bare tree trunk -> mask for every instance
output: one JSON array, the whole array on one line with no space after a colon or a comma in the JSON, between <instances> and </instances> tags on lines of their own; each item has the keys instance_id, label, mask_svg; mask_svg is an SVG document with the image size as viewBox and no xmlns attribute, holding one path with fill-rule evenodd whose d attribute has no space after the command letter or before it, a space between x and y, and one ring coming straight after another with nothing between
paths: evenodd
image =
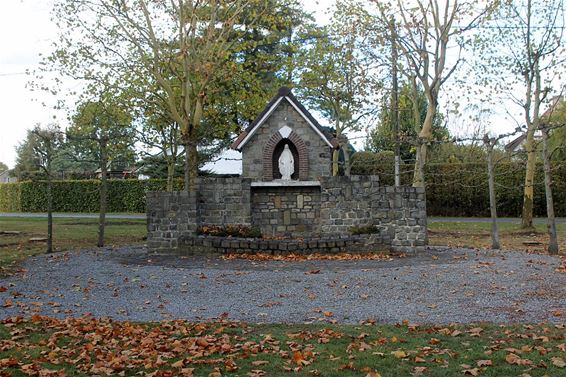
<instances>
[{"instance_id":1,"label":"bare tree trunk","mask_svg":"<svg viewBox=\"0 0 566 377\"><path fill-rule=\"evenodd\" d=\"M427 155L427 147L426 140L419 138L419 144L417 147L416 158L414 170L413 183L413 187L425 187L425 166Z\"/></svg>"},{"instance_id":2,"label":"bare tree trunk","mask_svg":"<svg viewBox=\"0 0 566 377\"><path fill-rule=\"evenodd\" d=\"M337 106L336 105L334 110L336 118L336 123L335 127L336 131L336 140L337 140L339 144L339 148L333 150L332 159L332 176L337 176L339 173L339 155L340 149L342 149L343 148L341 135L340 123L338 119L339 114L338 116Z\"/></svg>"},{"instance_id":3,"label":"bare tree trunk","mask_svg":"<svg viewBox=\"0 0 566 377\"><path fill-rule=\"evenodd\" d=\"M53 253L53 226L52 209L53 205L52 194L52 182L50 160L48 163L49 165L47 169L47 217L48 227L47 231L48 235L47 244L47 248L46 253ZM51 157L49 155L49 160Z\"/></svg>"},{"instance_id":4,"label":"bare tree trunk","mask_svg":"<svg viewBox=\"0 0 566 377\"><path fill-rule=\"evenodd\" d=\"M198 174L198 156L197 147L195 143L190 143L188 150L188 158L190 170L189 173L189 192L195 192L197 188L196 185L196 181Z\"/></svg>"},{"instance_id":5,"label":"bare tree trunk","mask_svg":"<svg viewBox=\"0 0 566 377\"><path fill-rule=\"evenodd\" d=\"M390 22L390 27L392 51L391 59L392 73L392 85L391 100L392 114L391 118L392 120L395 146L394 151L394 182L396 187L400 187L401 183L400 174L400 151L399 118L398 84L398 73L397 71L398 57L395 25L393 17Z\"/></svg>"},{"instance_id":6,"label":"bare tree trunk","mask_svg":"<svg viewBox=\"0 0 566 377\"><path fill-rule=\"evenodd\" d=\"M427 154L427 150L426 139L421 138L426 122L426 118L422 128L421 127L420 110L418 100L418 89L416 79L413 75L411 78L411 97L414 128L419 137L417 142L415 158L415 163L413 175L413 187L425 187L424 178L424 172ZM428 115L431 108L430 104L427 108L427 119L429 118Z\"/></svg>"},{"instance_id":7,"label":"bare tree trunk","mask_svg":"<svg viewBox=\"0 0 566 377\"><path fill-rule=\"evenodd\" d=\"M551 172L550 155L548 149L548 129L544 129L542 133L543 135L543 149L544 171L545 193L546 197L547 217L547 227L549 238L548 252L552 255L557 255L559 251L559 246L558 246L556 225L554 207L552 189L552 181Z\"/></svg>"},{"instance_id":8,"label":"bare tree trunk","mask_svg":"<svg viewBox=\"0 0 566 377\"><path fill-rule=\"evenodd\" d=\"M338 163L339 157L339 149L334 149L332 155L332 176L337 176L339 172L339 167Z\"/></svg>"},{"instance_id":9,"label":"bare tree trunk","mask_svg":"<svg viewBox=\"0 0 566 377\"><path fill-rule=\"evenodd\" d=\"M173 182L175 170L175 166L176 164L174 160L168 158L167 163L167 185L166 190L169 192L173 191Z\"/></svg>"},{"instance_id":10,"label":"bare tree trunk","mask_svg":"<svg viewBox=\"0 0 566 377\"><path fill-rule=\"evenodd\" d=\"M487 148L487 157L488 179L489 192L490 208L491 219L492 223L491 227L492 249L500 249L500 245L497 224L497 209L495 187L495 179L493 157L493 149L495 144L495 140L491 138L491 141L487 135L483 138Z\"/></svg>"},{"instance_id":11,"label":"bare tree trunk","mask_svg":"<svg viewBox=\"0 0 566 377\"><path fill-rule=\"evenodd\" d=\"M538 117L540 94L540 82L535 81L534 96L535 94L533 117L531 117L531 111L533 88L533 73L538 72L538 58L531 49L531 31L530 26L532 10L532 5L530 0L527 5L527 38L526 42L527 54L527 62L529 66L524 73L524 78L527 84L526 96L526 100L523 106L525 113L525 118L527 127L526 142L525 147L527 154L527 161L526 166L521 228L526 229L533 229L534 188L533 188L536 164L534 134L539 125L538 121Z\"/></svg>"},{"instance_id":12,"label":"bare tree trunk","mask_svg":"<svg viewBox=\"0 0 566 377\"><path fill-rule=\"evenodd\" d=\"M527 159L525 177L525 182L522 215L522 220L521 227L525 229L533 229L534 184L535 166L536 159L534 141L534 129L528 129L527 134L526 143Z\"/></svg>"},{"instance_id":13,"label":"bare tree trunk","mask_svg":"<svg viewBox=\"0 0 566 377\"><path fill-rule=\"evenodd\" d=\"M202 119L203 109L203 95L199 94L197 97L195 107L192 123L189 123L188 128L185 135L184 134L186 164L185 169L185 190L189 192L195 192L197 188L196 185L196 179L198 174L197 131Z\"/></svg>"},{"instance_id":14,"label":"bare tree trunk","mask_svg":"<svg viewBox=\"0 0 566 377\"><path fill-rule=\"evenodd\" d=\"M100 200L100 206L98 230L98 238L97 247L104 247L105 220L107 208L107 162L108 158L107 153L107 142L106 138L102 137L99 142L100 143L101 163L101 182L99 190Z\"/></svg>"},{"instance_id":15,"label":"bare tree trunk","mask_svg":"<svg viewBox=\"0 0 566 377\"><path fill-rule=\"evenodd\" d=\"M195 181L198 175L198 156L197 147L196 143L191 135L187 135L185 138L184 149L185 147L185 160L184 183L184 187L187 192L194 192L196 189L196 183Z\"/></svg>"},{"instance_id":16,"label":"bare tree trunk","mask_svg":"<svg viewBox=\"0 0 566 377\"><path fill-rule=\"evenodd\" d=\"M190 172L191 168L190 163L190 147L188 139L188 135L183 135L183 140L185 156L184 173L184 190L188 192L190 191L189 186L190 188Z\"/></svg>"},{"instance_id":17,"label":"bare tree trunk","mask_svg":"<svg viewBox=\"0 0 566 377\"><path fill-rule=\"evenodd\" d=\"M350 176L351 174L351 165L350 160L349 145L347 144L343 150L344 158L344 175L346 176Z\"/></svg>"}]
</instances>

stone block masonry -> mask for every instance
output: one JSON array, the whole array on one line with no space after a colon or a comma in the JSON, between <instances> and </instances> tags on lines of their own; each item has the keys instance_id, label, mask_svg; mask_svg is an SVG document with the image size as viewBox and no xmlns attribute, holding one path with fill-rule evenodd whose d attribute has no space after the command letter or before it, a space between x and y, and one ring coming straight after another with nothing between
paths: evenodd
<instances>
[{"instance_id":1,"label":"stone block masonry","mask_svg":"<svg viewBox=\"0 0 566 377\"><path fill-rule=\"evenodd\" d=\"M230 225L239 224L258 227L266 238L282 238L316 242L318 249L319 241L352 237L354 228L372 229L372 233L363 237L363 247L358 247L361 241L357 240L356 249L379 250L387 249L396 252L412 252L424 250L426 239L426 211L424 190L420 188L380 186L378 176L353 176L349 177L322 177L319 182L311 182L304 186L287 186L275 183L255 187L249 178L198 178L197 183L197 193L175 192L152 192L147 194L148 248L153 251L171 251L180 252L184 249L195 247L194 243L182 241L195 237L197 228L204 225ZM265 240L253 245L266 251L274 251L267 246L273 240ZM305 244L293 244L291 248L302 248ZM210 246L210 252L218 252L219 248ZM334 245L321 249L331 251ZM228 246L234 240L227 238ZM207 245L198 245L201 251Z\"/></svg>"},{"instance_id":2,"label":"stone block masonry","mask_svg":"<svg viewBox=\"0 0 566 377\"><path fill-rule=\"evenodd\" d=\"M251 225L251 194L250 187L251 179L233 178L200 178L197 185L199 189L197 195L197 225L204 225L236 224Z\"/></svg>"},{"instance_id":3,"label":"stone block masonry","mask_svg":"<svg viewBox=\"0 0 566 377\"><path fill-rule=\"evenodd\" d=\"M318 253L322 254L345 253L378 253L390 251L387 247L373 245L369 235L358 235L337 237L298 239L283 239L273 240L246 238L230 238L214 236L200 236L183 236L179 239L177 252L182 255L190 255L216 253L222 254L235 253L245 253L249 254L264 253L268 253L276 255L289 254L307 254Z\"/></svg>"},{"instance_id":4,"label":"stone block masonry","mask_svg":"<svg viewBox=\"0 0 566 377\"><path fill-rule=\"evenodd\" d=\"M308 126L303 118L295 116L288 117L295 112L288 103L282 103L269 118L265 125L260 128L244 148L246 155L242 162L243 176L259 181L268 181L273 179L272 174L273 168L272 163L273 151L278 142L282 140L279 130L282 124L287 125L294 130L289 137L298 149L300 154L299 175L299 180L312 180L322 176L329 176L332 151L316 133Z\"/></svg>"},{"instance_id":5,"label":"stone block masonry","mask_svg":"<svg viewBox=\"0 0 566 377\"><path fill-rule=\"evenodd\" d=\"M150 250L176 250L178 246L178 241L179 237L185 234L194 234L197 229L198 220L197 202L195 193L181 192L149 192L147 195L147 228L148 232L147 245Z\"/></svg>"},{"instance_id":6,"label":"stone block masonry","mask_svg":"<svg viewBox=\"0 0 566 377\"><path fill-rule=\"evenodd\" d=\"M252 188L252 224L260 228L263 235L274 236L283 235L289 237L316 237L320 236L320 208L321 204L320 193L320 187L256 187Z\"/></svg>"}]
</instances>

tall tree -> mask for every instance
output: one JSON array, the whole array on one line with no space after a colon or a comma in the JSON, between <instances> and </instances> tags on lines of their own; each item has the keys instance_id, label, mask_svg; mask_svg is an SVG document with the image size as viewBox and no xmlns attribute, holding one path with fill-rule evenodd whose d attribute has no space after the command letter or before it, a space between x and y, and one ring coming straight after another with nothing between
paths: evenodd
<instances>
[{"instance_id":1,"label":"tall tree","mask_svg":"<svg viewBox=\"0 0 566 377\"><path fill-rule=\"evenodd\" d=\"M202 124L204 108L207 100L209 84L220 76L226 79L227 73L221 70L232 45L236 40L230 36L240 31L241 27L253 25L263 14L267 5L261 0L223 0L207 1L189 0L157 1L138 0L127 3L121 0L58 0L55 6L54 17L61 31L56 51L47 58L47 69L58 67L63 74L78 78L91 80L93 90L102 83L119 88L118 79L123 79L129 75L139 80L148 76L159 88L158 93L166 104L169 118L179 125L186 154L185 184L187 189L193 190L197 171L197 155L198 137Z\"/></svg>"},{"instance_id":2,"label":"tall tree","mask_svg":"<svg viewBox=\"0 0 566 377\"><path fill-rule=\"evenodd\" d=\"M40 168L38 165L34 150L37 143L37 137L32 132L32 130L28 130L25 139L16 146L16 158L14 170L14 175L20 180L32 179L38 175Z\"/></svg>"},{"instance_id":3,"label":"tall tree","mask_svg":"<svg viewBox=\"0 0 566 377\"><path fill-rule=\"evenodd\" d=\"M552 84L558 80L559 86L563 85L560 77L566 69L565 49L563 43L565 9L563 0L515 0L502 2L493 18L482 32L482 37L486 43L482 45L481 60L475 65L479 68L481 81L492 90L492 96L497 101L506 100L516 104L521 111L521 116L527 128L524 146L527 154L523 197L522 228L533 228L533 198L536 161L536 153L535 132L540 128L541 105L554 91L563 89Z\"/></svg>"},{"instance_id":4,"label":"tall tree","mask_svg":"<svg viewBox=\"0 0 566 377\"><path fill-rule=\"evenodd\" d=\"M59 149L63 142L63 134L57 125L53 124L45 128L41 128L38 124L31 132L35 139L33 146L33 150L36 161L41 170L42 174L41 178L44 178L47 182L47 218L48 222L47 231L48 236L46 253L51 253L53 250L53 220L52 215L53 207L52 190L53 168L53 163L57 157Z\"/></svg>"},{"instance_id":5,"label":"tall tree","mask_svg":"<svg viewBox=\"0 0 566 377\"><path fill-rule=\"evenodd\" d=\"M395 24L399 26L396 35L401 54L405 60L405 64L401 65L401 71L412 84L413 89L417 88L416 82L423 88L427 101L427 109L425 118L419 128L413 184L418 187L424 187L425 182L424 171L429 145L433 137L433 127L435 118L438 112L440 94L443 87L459 66L462 60L461 55L464 45L463 33L474 27L491 8L490 4L480 8L477 2L467 1L447 0L441 3L437 0L418 0L409 3L398 0L389 2L375 2L378 12L376 16L377 25L388 25L391 19L395 19ZM448 59L448 48L452 44L460 50L456 59Z\"/></svg>"},{"instance_id":6,"label":"tall tree","mask_svg":"<svg viewBox=\"0 0 566 377\"><path fill-rule=\"evenodd\" d=\"M401 159L407 161L413 161L416 157L416 150L415 146L421 124L425 120L427 111L427 99L422 89L417 87L417 103L415 104L411 84L405 81L401 86L398 98L400 151ZM385 97L381 104L376 127L371 130L366 141L366 148L372 152L393 151L395 147L395 141L389 99ZM437 114L433 123L433 136L431 141L443 141L449 138L449 132L444 123L444 118L441 114ZM415 119L414 107L417 108L418 117Z\"/></svg>"},{"instance_id":7,"label":"tall tree","mask_svg":"<svg viewBox=\"0 0 566 377\"><path fill-rule=\"evenodd\" d=\"M350 174L349 150L346 132L360 130L374 110L371 105L371 96L379 87L379 83L372 74L373 62L362 51L359 47L365 43L359 39L362 35L355 33L360 24L354 19L346 16L357 10L350 9L356 5L348 1L338 1L330 27L321 29L318 37L305 55L299 83L300 95L333 124L334 134L338 141L340 150L334 150L332 158L332 174L337 175L339 171L339 157L341 151L344 158L344 171L346 175Z\"/></svg>"},{"instance_id":8,"label":"tall tree","mask_svg":"<svg viewBox=\"0 0 566 377\"><path fill-rule=\"evenodd\" d=\"M71 140L75 148L75 156L87 156L95 156L100 170L101 182L99 187L100 209L98 237L97 247L103 247L106 221L108 168L111 161L120 156L126 156L132 152L131 145L134 140L130 114L124 111L113 102L115 96L109 92L105 92L97 102L87 102L79 105L73 119L73 124L67 129L67 138Z\"/></svg>"}]
</instances>

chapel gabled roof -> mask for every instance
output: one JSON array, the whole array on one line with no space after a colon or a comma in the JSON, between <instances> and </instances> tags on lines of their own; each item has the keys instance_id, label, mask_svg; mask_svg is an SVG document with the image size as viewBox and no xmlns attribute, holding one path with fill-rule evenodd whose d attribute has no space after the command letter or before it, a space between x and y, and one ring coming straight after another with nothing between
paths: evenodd
<instances>
[{"instance_id":1,"label":"chapel gabled roof","mask_svg":"<svg viewBox=\"0 0 566 377\"><path fill-rule=\"evenodd\" d=\"M251 139L253 135L269 117L282 101L286 101L292 105L295 109L305 120L311 127L323 140L330 148L337 148L338 144L337 140L323 128L307 109L302 105L292 93L290 88L286 87L281 87L279 90L277 95L271 100L260 114L256 118L238 137L234 142L230 148L241 151L244 145Z\"/></svg>"}]
</instances>

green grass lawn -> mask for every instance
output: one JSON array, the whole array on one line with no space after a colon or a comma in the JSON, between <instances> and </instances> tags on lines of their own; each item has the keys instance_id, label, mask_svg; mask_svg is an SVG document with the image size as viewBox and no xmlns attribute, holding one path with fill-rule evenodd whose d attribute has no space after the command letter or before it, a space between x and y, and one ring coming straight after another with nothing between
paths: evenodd
<instances>
[{"instance_id":1,"label":"green grass lawn","mask_svg":"<svg viewBox=\"0 0 566 377\"><path fill-rule=\"evenodd\" d=\"M491 244L491 222L444 222L440 221L428 223L430 245L478 248L489 248ZM546 252L548 241L547 229L545 224L535 224L535 231L527 231L520 229L519 224L507 223L498 223L498 228L500 239L502 249L511 250L523 250L542 253ZM560 222L557 226L558 239L561 252L566 253L566 224Z\"/></svg>"},{"instance_id":2,"label":"green grass lawn","mask_svg":"<svg viewBox=\"0 0 566 377\"><path fill-rule=\"evenodd\" d=\"M17 270L19 262L29 256L43 253L45 249L45 242L30 242L29 239L35 237L46 237L47 220L42 218L0 217L0 231L19 231L19 235L7 234L0 234L0 277ZM429 222L429 240L431 245L479 248L490 246L490 223L440 222ZM96 219L56 218L54 222L54 248L59 251L64 250L95 247L97 240L98 224ZM535 252L545 252L547 238L545 225L536 225L536 232L527 232L520 230L518 224L502 223L499 226L502 248L510 250L527 250ZM120 219L108 219L106 233L106 244L110 246L116 246L142 243L146 232L145 219L126 220ZM566 250L566 224L558 224L559 240L562 251Z\"/></svg>"},{"instance_id":3,"label":"green grass lawn","mask_svg":"<svg viewBox=\"0 0 566 377\"><path fill-rule=\"evenodd\" d=\"M435 222L429 221L427 227L431 230L448 230L457 231L484 232L490 233L491 227L491 221L481 222L450 222L442 221L442 218L435 218ZM520 229L520 225L518 223L500 222L498 226L499 231L503 233L508 233L525 232ZM546 232L546 224L535 224L536 232ZM559 231L566 232L566 224L562 223L557 223L557 228Z\"/></svg>"},{"instance_id":4,"label":"green grass lawn","mask_svg":"<svg viewBox=\"0 0 566 377\"><path fill-rule=\"evenodd\" d=\"M0 321L0 376L16 376L35 375L56 376L59 369L67 375L105 375L130 376L151 374L155 376L278 376L285 375L308 376L452 376L463 375L496 376L566 376L566 329L564 325L515 325L501 326L490 324L454 326L377 325L373 323L358 326L323 323L307 325L229 323L221 321L214 323L192 323L180 321L153 323L135 323L86 318L58 320L45 317L33 316L28 319L13 317ZM45 244L29 242L30 237L46 236L46 218L0 218L0 231L20 231L17 235L0 235L0 273L12 273L26 256L44 252ZM475 247L489 242L489 223L440 223L430 223L431 244L453 243ZM97 219L55 219L55 248L59 250L95 247L97 236ZM118 220L110 219L107 228L107 245L140 244L145 233L145 220ZM513 224L501 224L502 243L510 247L520 245L525 240L538 240L544 238L544 226L538 227L535 233L522 232ZM560 224L559 230L562 240L566 234L566 224ZM0 286L0 293L11 288Z\"/></svg>"},{"instance_id":5,"label":"green grass lawn","mask_svg":"<svg viewBox=\"0 0 566 377\"><path fill-rule=\"evenodd\" d=\"M406 376L417 375L442 376L472 375L489 376L518 376L524 373L533 376L564 376L566 358L565 329L563 325L526 325L508 326L486 325L420 327L408 324L400 325L256 325L222 322L212 323L166 322L141 324L84 318L61 321L37 316L30 320L0 324L0 369L15 376L24 376L26 371L65 370L66 375L89 375L93 374L131 376L156 372L156 376L279 376L288 374L299 376Z\"/></svg>"},{"instance_id":6,"label":"green grass lawn","mask_svg":"<svg viewBox=\"0 0 566 377\"><path fill-rule=\"evenodd\" d=\"M0 217L0 231L16 231L20 234L0 234L0 277L17 269L18 263L27 257L45 252L46 242L31 242L30 238L41 237L47 237L47 218ZM98 234L98 219L54 218L54 235L53 246L56 251L84 248L91 248L96 246ZM114 219L108 219L105 231L105 243L109 246L115 246L142 243L146 232L145 220L141 219L128 220Z\"/></svg>"}]
</instances>

